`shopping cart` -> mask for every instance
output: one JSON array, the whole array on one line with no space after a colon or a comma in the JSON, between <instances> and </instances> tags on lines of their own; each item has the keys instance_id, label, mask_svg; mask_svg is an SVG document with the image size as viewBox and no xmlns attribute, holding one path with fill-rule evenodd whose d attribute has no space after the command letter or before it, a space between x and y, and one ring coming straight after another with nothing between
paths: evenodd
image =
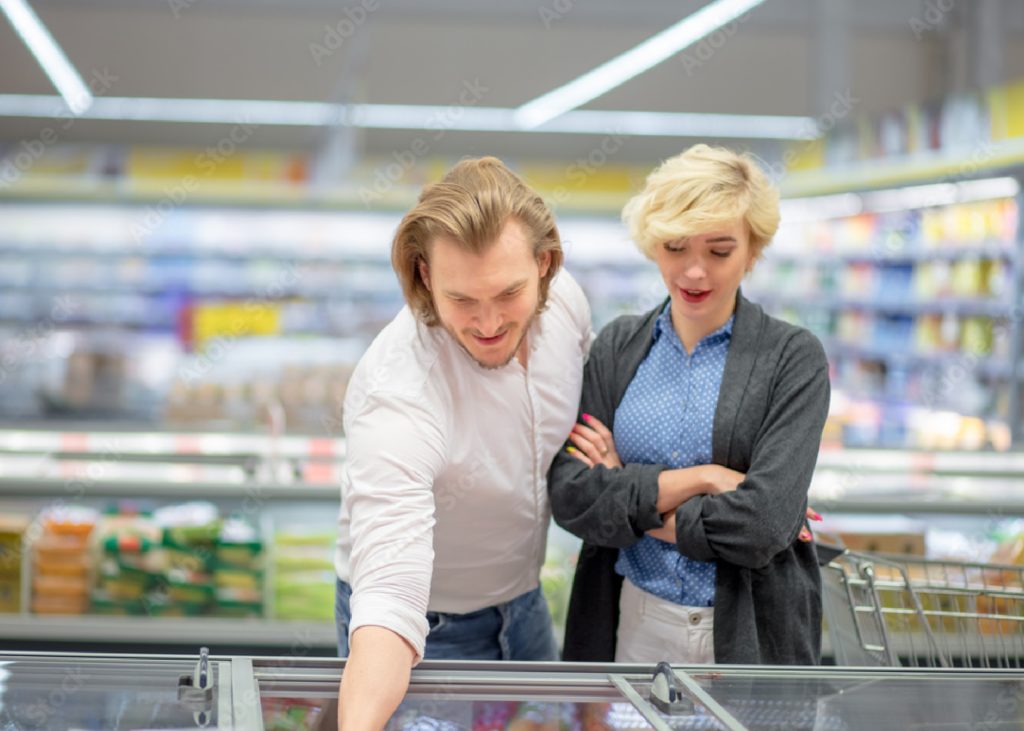
<instances>
[{"instance_id":1,"label":"shopping cart","mask_svg":"<svg viewBox=\"0 0 1024 731\"><path fill-rule=\"evenodd\" d=\"M823 605L832 651L837 665L1024 668L1024 567L1004 565L929 560L908 556L861 554L819 543L818 548L823 584Z\"/></svg>"}]
</instances>

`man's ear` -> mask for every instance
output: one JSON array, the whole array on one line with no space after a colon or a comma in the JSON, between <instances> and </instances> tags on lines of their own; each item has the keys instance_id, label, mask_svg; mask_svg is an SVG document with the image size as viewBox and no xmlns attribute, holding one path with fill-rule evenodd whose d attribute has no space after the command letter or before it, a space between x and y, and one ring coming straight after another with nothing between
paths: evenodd
<instances>
[{"instance_id":1,"label":"man's ear","mask_svg":"<svg viewBox=\"0 0 1024 731\"><path fill-rule=\"evenodd\" d=\"M540 278L543 279L547 274L551 265L551 251L543 251L538 257L538 262Z\"/></svg>"},{"instance_id":2,"label":"man's ear","mask_svg":"<svg viewBox=\"0 0 1024 731\"><path fill-rule=\"evenodd\" d=\"M417 265L420 276L429 292L431 291L431 287L429 275L429 270L426 261L421 258Z\"/></svg>"}]
</instances>

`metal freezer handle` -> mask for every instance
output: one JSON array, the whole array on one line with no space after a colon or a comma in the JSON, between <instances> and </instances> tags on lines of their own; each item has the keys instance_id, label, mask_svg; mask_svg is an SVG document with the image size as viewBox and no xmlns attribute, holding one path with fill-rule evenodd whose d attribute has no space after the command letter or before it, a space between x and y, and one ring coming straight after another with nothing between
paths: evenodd
<instances>
[{"instance_id":1,"label":"metal freezer handle","mask_svg":"<svg viewBox=\"0 0 1024 731\"><path fill-rule=\"evenodd\" d=\"M192 674L179 676L177 692L178 701L192 709L195 722L200 727L208 727L211 717L213 698L213 685L209 665L209 651L208 647L201 647L199 659Z\"/></svg>"},{"instance_id":2,"label":"metal freezer handle","mask_svg":"<svg viewBox=\"0 0 1024 731\"><path fill-rule=\"evenodd\" d=\"M669 663L663 661L658 664L652 680L652 685L649 699L653 706L663 713L669 715L692 715L696 710L691 700L685 696L681 689L677 685L677 679Z\"/></svg>"}]
</instances>

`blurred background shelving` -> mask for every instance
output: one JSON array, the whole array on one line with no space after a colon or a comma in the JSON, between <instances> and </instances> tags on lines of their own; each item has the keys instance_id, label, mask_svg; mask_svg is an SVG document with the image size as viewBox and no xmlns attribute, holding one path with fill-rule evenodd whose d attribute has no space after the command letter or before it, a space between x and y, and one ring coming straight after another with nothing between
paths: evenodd
<instances>
[{"instance_id":1,"label":"blurred background shelving","mask_svg":"<svg viewBox=\"0 0 1024 731\"><path fill-rule=\"evenodd\" d=\"M554 124L528 131L492 121L677 22L708 2L659 3L523 4L458 0L376 3L353 33L327 55L315 48L356 11L318 0L192 3L29 0L75 66L95 88L92 108L71 112L11 26L0 20L0 640L12 647L167 647L183 642L275 652L294 644L315 654L334 653L332 544L345 443L340 409L351 370L370 341L403 304L389 258L391 235L423 186L465 155L498 154L556 209L569 269L588 294L595 327L654 306L666 296L657 269L636 251L618 217L656 163L697 142L729 145L757 155L783 191L782 228L743 288L750 300L817 333L829 357L833 396L811 498L827 520L821 528L865 549L903 549L939 558L1024 560L1010 551L1024 532L1021 189L1024 166L1024 4L1004 0L957 4L936 16L934 3L777 0L761 3L737 23L583 105L572 133ZM542 580L557 622L563 617L577 542L553 528ZM456 105L460 93L480 88L484 96ZM330 112L309 122L310 104ZM387 124L365 121L387 111Z\"/></svg>"}]
</instances>

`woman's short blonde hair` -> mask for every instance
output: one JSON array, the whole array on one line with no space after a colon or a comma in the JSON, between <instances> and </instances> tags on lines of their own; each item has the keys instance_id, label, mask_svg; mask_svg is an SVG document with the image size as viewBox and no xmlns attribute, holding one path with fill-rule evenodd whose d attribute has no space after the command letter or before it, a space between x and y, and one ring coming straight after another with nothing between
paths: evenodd
<instances>
[{"instance_id":1,"label":"woman's short blonde hair","mask_svg":"<svg viewBox=\"0 0 1024 731\"><path fill-rule=\"evenodd\" d=\"M635 243L646 256L653 258L657 246L668 242L706 233L721 225L743 220L748 227L752 257L757 259L776 233L780 220L778 191L756 161L750 156L724 148L698 144L665 161L648 176L644 190L626 204L622 216Z\"/></svg>"},{"instance_id":2,"label":"woman's short blonde hair","mask_svg":"<svg viewBox=\"0 0 1024 731\"><path fill-rule=\"evenodd\" d=\"M552 213L541 197L496 157L465 159L453 167L440 182L425 187L416 206L406 214L399 226L392 243L392 265L400 281L406 301L414 313L428 325L437 325L439 320L432 296L420 274L420 261L429 263L429 245L441 236L453 240L472 253L482 253L495 243L507 222L513 218L522 225L533 246L534 255L538 260L546 253L550 255L550 265L539 286L539 311L546 306L550 283L562 265L563 257L560 236Z\"/></svg>"}]
</instances>

